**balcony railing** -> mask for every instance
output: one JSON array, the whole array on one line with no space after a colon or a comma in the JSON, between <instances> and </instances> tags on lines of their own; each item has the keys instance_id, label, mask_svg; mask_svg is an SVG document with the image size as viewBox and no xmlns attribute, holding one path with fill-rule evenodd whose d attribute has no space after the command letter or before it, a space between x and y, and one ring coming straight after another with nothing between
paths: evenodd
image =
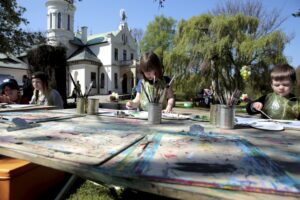
<instances>
[{"instance_id":1,"label":"balcony railing","mask_svg":"<svg viewBox=\"0 0 300 200\"><path fill-rule=\"evenodd\" d=\"M122 60L120 61L114 61L115 64L121 66L129 66L133 64L133 60Z\"/></svg>"}]
</instances>

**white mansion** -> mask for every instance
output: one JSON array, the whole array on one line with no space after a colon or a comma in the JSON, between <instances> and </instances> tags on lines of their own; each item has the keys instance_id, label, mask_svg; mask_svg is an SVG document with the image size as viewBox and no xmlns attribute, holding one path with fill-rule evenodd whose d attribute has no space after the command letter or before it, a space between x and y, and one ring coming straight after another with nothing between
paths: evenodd
<instances>
[{"instance_id":1,"label":"white mansion","mask_svg":"<svg viewBox=\"0 0 300 200\"><path fill-rule=\"evenodd\" d=\"M110 32L98 34L88 35L88 27L82 27L80 32L74 33L74 17L76 9L72 0L47 0L46 4L47 8L47 38L48 44L55 46L60 45L64 45L67 49L67 94L70 95L74 87L68 75L69 71L76 82L80 82L82 92L84 93L87 87L94 81L91 94L107 94L111 92L116 92L120 94L131 93L132 88L135 84L136 76L137 56L138 46L129 29L126 20L125 10L120 11L121 18L118 30ZM0 79L2 74L14 76L20 84L22 74L27 74L26 70L27 66L21 59L19 64L16 57L12 63L6 62L2 62L0 57ZM11 71L16 69L17 67L20 72ZM3 70L7 72L5 74Z\"/></svg>"}]
</instances>

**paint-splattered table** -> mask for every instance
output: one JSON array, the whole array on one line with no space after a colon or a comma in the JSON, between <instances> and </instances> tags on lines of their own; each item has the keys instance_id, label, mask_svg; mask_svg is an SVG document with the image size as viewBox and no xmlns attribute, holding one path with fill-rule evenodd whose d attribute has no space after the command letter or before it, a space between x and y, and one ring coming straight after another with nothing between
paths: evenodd
<instances>
[{"instance_id":1,"label":"paint-splattered table","mask_svg":"<svg viewBox=\"0 0 300 200\"><path fill-rule=\"evenodd\" d=\"M27 160L42 165L69 172L87 179L127 187L170 197L185 199L210 199L214 198L227 199L294 199L299 198L300 160L300 131L292 131L270 132L242 127L231 130L224 130L215 128L208 123L189 120L164 120L158 125L149 125L146 120L99 116L74 116L74 110L53 110L49 111L43 111L11 113L1 113L6 118L17 116L33 123L42 121L39 126L22 130L7 132L7 124L0 124L0 153L9 156ZM200 126L190 126L199 124L206 129L202 131Z\"/></svg>"}]
</instances>

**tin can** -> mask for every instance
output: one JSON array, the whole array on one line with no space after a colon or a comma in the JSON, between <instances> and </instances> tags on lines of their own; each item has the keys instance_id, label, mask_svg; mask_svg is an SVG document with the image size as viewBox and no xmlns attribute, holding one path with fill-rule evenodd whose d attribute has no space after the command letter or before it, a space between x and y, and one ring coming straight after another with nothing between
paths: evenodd
<instances>
[{"instance_id":1,"label":"tin can","mask_svg":"<svg viewBox=\"0 0 300 200\"><path fill-rule=\"evenodd\" d=\"M162 104L160 103L149 103L148 106L148 120L149 124L159 124L161 123L162 111Z\"/></svg>"}]
</instances>

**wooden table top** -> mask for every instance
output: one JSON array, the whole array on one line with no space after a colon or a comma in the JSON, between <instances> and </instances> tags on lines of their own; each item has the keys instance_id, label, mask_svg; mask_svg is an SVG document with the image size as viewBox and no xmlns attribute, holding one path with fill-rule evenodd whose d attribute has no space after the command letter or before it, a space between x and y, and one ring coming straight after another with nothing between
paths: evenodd
<instances>
[{"instance_id":1,"label":"wooden table top","mask_svg":"<svg viewBox=\"0 0 300 200\"><path fill-rule=\"evenodd\" d=\"M97 115L87 115L80 117L44 122L38 127L9 132L5 129L9 125L0 123L0 154L26 160L31 162L71 173L90 180L128 187L139 190L175 198L186 199L204 199L263 199L267 198L274 199L299 199L300 189L300 131L295 130L275 131L264 131L247 127L238 127L230 130L220 129L213 126L208 122L203 122L188 120L164 120L158 125L151 125L145 120L101 116ZM212 156L216 156L218 150L221 157L213 161L221 166L227 166L226 170L232 169L232 163L243 168L229 180L227 176L222 177L224 173L212 174L193 171L186 173L185 168L168 168L167 178L160 174L167 165L178 164L180 160L193 170L203 170L204 160L201 164L193 161L209 159L207 162L212 162ZM266 179L275 178L269 182L279 182L275 192L271 189L258 189L255 185L245 189L238 187L227 187L227 183L239 183L234 178L244 177L243 172L254 169L258 171L245 178L259 184L268 183ZM62 110L40 111L39 118L59 117L59 113L74 114L74 109L70 110ZM34 119L34 113L19 112L19 117ZM205 132L195 132L191 130L191 125L196 125L196 129L203 127ZM191 114L208 115L206 111L192 111ZM237 156L237 160L223 164L233 155ZM223 170L216 165L209 165L208 169ZM188 114L189 110L179 110L174 111ZM169 151L169 156L164 155L164 151ZM257 157L264 158L257 162ZM250 166L243 167L247 162ZM285 188L284 184L291 184ZM189 158L192 164L188 165ZM145 159L147 155L152 158ZM199 176L199 180L194 178Z\"/></svg>"}]
</instances>

